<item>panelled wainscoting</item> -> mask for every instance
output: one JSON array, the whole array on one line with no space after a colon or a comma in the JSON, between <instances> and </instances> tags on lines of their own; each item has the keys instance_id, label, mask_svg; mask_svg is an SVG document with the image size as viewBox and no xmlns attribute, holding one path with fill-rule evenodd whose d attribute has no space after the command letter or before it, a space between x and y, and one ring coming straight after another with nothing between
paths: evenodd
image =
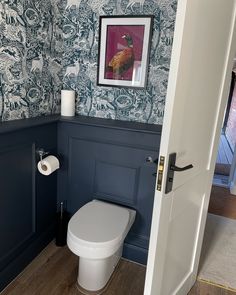
<instances>
[{"instance_id":1,"label":"panelled wainscoting","mask_svg":"<svg viewBox=\"0 0 236 295\"><path fill-rule=\"evenodd\" d=\"M90 118L76 117L73 119L61 119L58 126L58 151L64 160L62 164L62 168L58 173L58 201L67 200L68 211L72 214L85 204L93 199L98 199L107 201L130 207L136 210L136 220L127 237L125 242L123 256L134 261L146 264L150 231L155 183L156 164L147 160L149 156L154 160L158 158L161 132L161 127L137 123L123 122L109 120Z\"/></svg>"},{"instance_id":2,"label":"panelled wainscoting","mask_svg":"<svg viewBox=\"0 0 236 295\"><path fill-rule=\"evenodd\" d=\"M61 118L57 116L48 116L1 123L0 128L0 163L1 167L0 176L1 191L0 204L0 231L1 235L0 252L0 290L4 288L48 243L54 236L55 221L57 205L61 200L67 200L67 209L71 215L86 203L95 198L112 202L127 206L135 209L137 213L135 222L125 242L123 257L145 264L147 257L155 183L156 164L150 161L150 157L154 160L158 158L161 132L161 126L130 122L122 122L111 120L78 116L74 118ZM43 148L51 154L58 154L62 167L55 173L47 177L42 175L37 171L36 166L39 159L35 151L39 148Z\"/></svg>"},{"instance_id":3,"label":"panelled wainscoting","mask_svg":"<svg viewBox=\"0 0 236 295\"><path fill-rule=\"evenodd\" d=\"M1 187L0 206L0 231L1 235L0 250L0 290L16 276L45 246L53 238L54 232L53 230L55 221L56 199L56 174L46 178L36 172L36 164L38 160L36 154L36 149L43 146L48 152L56 153L57 135L57 117L46 118L32 119L1 124L0 129L0 183Z\"/></svg>"}]
</instances>

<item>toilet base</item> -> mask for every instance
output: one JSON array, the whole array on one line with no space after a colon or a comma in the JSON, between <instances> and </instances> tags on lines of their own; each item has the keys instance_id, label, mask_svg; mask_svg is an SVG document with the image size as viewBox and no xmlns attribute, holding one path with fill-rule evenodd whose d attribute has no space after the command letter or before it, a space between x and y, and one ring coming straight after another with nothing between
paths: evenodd
<instances>
[{"instance_id":1,"label":"toilet base","mask_svg":"<svg viewBox=\"0 0 236 295\"><path fill-rule=\"evenodd\" d=\"M115 268L115 269L111 275L107 283L102 289L95 291L90 291L83 288L78 284L78 281L76 285L76 286L80 293L84 294L85 295L100 295L104 293L109 287L113 277L115 274L117 270L117 268L119 264L119 262L118 262Z\"/></svg>"},{"instance_id":2,"label":"toilet base","mask_svg":"<svg viewBox=\"0 0 236 295\"><path fill-rule=\"evenodd\" d=\"M88 295L100 295L107 290L107 285L108 287L109 283L103 288L101 290L93 291L89 291L83 288L77 283L76 286L78 290L81 294Z\"/></svg>"},{"instance_id":3,"label":"toilet base","mask_svg":"<svg viewBox=\"0 0 236 295\"><path fill-rule=\"evenodd\" d=\"M82 288L81 292L84 288L84 292L86 295L85 291L89 291L87 294L94 294L89 292L97 292L101 291L102 292L104 287L105 287L109 280L122 254L123 244L122 244L114 255L104 259L88 259L81 257L79 258L79 262L78 279L77 277L78 285Z\"/></svg>"}]
</instances>

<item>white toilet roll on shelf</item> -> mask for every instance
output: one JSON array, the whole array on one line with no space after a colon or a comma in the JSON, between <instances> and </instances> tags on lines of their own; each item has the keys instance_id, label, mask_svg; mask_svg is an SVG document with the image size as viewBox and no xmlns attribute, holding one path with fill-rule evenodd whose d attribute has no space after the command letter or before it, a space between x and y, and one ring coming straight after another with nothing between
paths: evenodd
<instances>
[{"instance_id":1,"label":"white toilet roll on shelf","mask_svg":"<svg viewBox=\"0 0 236 295\"><path fill-rule=\"evenodd\" d=\"M49 156L45 157L43 160L38 162L37 167L39 172L44 175L47 176L51 174L55 171L60 168L60 164L58 158L52 155Z\"/></svg>"},{"instance_id":2,"label":"white toilet roll on shelf","mask_svg":"<svg viewBox=\"0 0 236 295\"><path fill-rule=\"evenodd\" d=\"M74 116L75 114L75 91L71 90L61 90L61 115L64 116Z\"/></svg>"}]
</instances>

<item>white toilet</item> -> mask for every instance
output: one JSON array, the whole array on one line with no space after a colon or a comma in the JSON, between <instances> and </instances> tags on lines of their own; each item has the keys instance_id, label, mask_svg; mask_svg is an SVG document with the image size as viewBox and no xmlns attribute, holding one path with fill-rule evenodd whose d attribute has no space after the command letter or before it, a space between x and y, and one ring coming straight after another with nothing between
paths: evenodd
<instances>
[{"instance_id":1,"label":"white toilet","mask_svg":"<svg viewBox=\"0 0 236 295\"><path fill-rule=\"evenodd\" d=\"M67 244L70 250L75 254L79 256L79 261L78 282L79 286L88 291L98 291L104 288L112 274L122 254L124 240L132 225L135 219L136 212L134 210L105 202L97 200L93 200L85 205L76 212L69 221L67 235Z\"/></svg>"}]
</instances>

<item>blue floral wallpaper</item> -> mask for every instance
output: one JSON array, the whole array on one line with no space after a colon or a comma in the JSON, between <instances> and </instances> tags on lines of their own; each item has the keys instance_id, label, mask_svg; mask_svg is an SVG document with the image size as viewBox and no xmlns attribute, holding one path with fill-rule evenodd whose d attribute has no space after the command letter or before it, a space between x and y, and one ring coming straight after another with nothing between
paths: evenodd
<instances>
[{"instance_id":1,"label":"blue floral wallpaper","mask_svg":"<svg viewBox=\"0 0 236 295\"><path fill-rule=\"evenodd\" d=\"M76 113L81 115L158 124L162 123L167 85L177 3L177 0L0 0L0 115L2 121L52 114L60 112L60 89L73 89L77 92ZM124 88L100 87L96 86L98 43L99 15L124 15L151 14L155 15L154 22L148 80L147 90L140 90Z\"/></svg>"},{"instance_id":2,"label":"blue floral wallpaper","mask_svg":"<svg viewBox=\"0 0 236 295\"><path fill-rule=\"evenodd\" d=\"M54 15L59 15L58 11L54 14L50 0L0 0L0 116L3 121L49 114L59 111L59 95L61 87L61 79L60 75L62 68L61 63L61 59L63 52L63 43L61 39L60 46L57 43L58 38L56 33L57 17Z\"/></svg>"}]
</instances>

